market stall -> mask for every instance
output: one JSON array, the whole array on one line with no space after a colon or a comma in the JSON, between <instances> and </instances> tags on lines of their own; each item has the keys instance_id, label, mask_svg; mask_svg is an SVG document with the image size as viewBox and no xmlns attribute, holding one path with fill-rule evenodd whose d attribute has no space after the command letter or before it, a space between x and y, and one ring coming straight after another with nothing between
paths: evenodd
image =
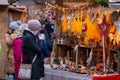
<instances>
[{"instance_id":1,"label":"market stall","mask_svg":"<svg viewBox=\"0 0 120 80\"><path fill-rule=\"evenodd\" d=\"M89 6L92 4L88 4L78 5L79 3L78 4L74 4L73 8L71 3L70 6L71 7L63 8L65 7L60 7L55 5L49 4L49 6L53 8L54 7L58 8L63 11L60 18L60 33L57 38L56 41L56 52L54 52L56 56L54 59L52 67L54 69L66 71L74 73L75 72L81 73L79 74L85 73L89 75L101 75L108 74L112 73L113 74L117 72L118 71L117 67L118 61L117 55L118 55L119 40L120 41L118 38L119 32L117 26L119 23L119 18L118 20L119 14L118 16L119 10L120 9L115 9L107 8L100 6ZM116 68L115 66L116 64Z\"/></svg>"},{"instance_id":2,"label":"market stall","mask_svg":"<svg viewBox=\"0 0 120 80\"><path fill-rule=\"evenodd\" d=\"M120 13L119 9L107 8L100 5L95 6L89 2L91 0L86 0L86 2L75 3L71 2L67 2L63 4L62 5L62 1L54 3L56 2L51 3L47 2L42 3L36 0L34 1L30 0L32 5L26 5L27 4L27 0L19 0L27 6L23 9L27 12L25 12L22 19L23 21L24 22L30 19L41 19L46 18L49 16L53 21L51 22L55 24L54 30L55 29L54 33L56 37L53 40L54 44L50 59L49 58L45 59L45 71L46 75L45 79L48 80L57 80L55 79L62 80L60 79L67 80L97 80L101 79L106 80L110 80L111 78L116 80L120 77L118 73L120 72L119 69L120 53L119 47L120 43L120 21L119 16L120 18ZM15 6L10 6L9 8L16 10L18 10L14 8L18 8ZM23 2L22 1L26 1L26 4ZM107 6L109 5L104 4Z\"/></svg>"}]
</instances>

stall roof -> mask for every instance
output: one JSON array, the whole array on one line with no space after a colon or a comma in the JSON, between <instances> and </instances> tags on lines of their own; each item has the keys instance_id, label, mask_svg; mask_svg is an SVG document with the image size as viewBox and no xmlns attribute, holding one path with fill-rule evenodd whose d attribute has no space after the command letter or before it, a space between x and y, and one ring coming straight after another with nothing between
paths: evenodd
<instances>
[{"instance_id":1,"label":"stall roof","mask_svg":"<svg viewBox=\"0 0 120 80\"><path fill-rule=\"evenodd\" d=\"M55 0L19 0L15 3L13 4L17 5L28 6L30 6L36 4L35 1L38 1L36 2L41 3L43 1L51 3L51 2Z\"/></svg>"},{"instance_id":2,"label":"stall roof","mask_svg":"<svg viewBox=\"0 0 120 80\"><path fill-rule=\"evenodd\" d=\"M0 0L0 5L9 5L8 0Z\"/></svg>"},{"instance_id":3,"label":"stall roof","mask_svg":"<svg viewBox=\"0 0 120 80\"><path fill-rule=\"evenodd\" d=\"M120 9L120 0L109 0L109 7L112 8L116 9Z\"/></svg>"},{"instance_id":4,"label":"stall roof","mask_svg":"<svg viewBox=\"0 0 120 80\"><path fill-rule=\"evenodd\" d=\"M77 6L75 7L80 6L82 7L83 6L88 6L88 3L82 2L63 2L64 7L65 6L73 7ZM89 4L90 4L90 3L89 2Z\"/></svg>"},{"instance_id":5,"label":"stall roof","mask_svg":"<svg viewBox=\"0 0 120 80\"><path fill-rule=\"evenodd\" d=\"M34 0L21 0L17 1L17 2L12 5L15 5L26 6L30 6L35 4Z\"/></svg>"}]
</instances>

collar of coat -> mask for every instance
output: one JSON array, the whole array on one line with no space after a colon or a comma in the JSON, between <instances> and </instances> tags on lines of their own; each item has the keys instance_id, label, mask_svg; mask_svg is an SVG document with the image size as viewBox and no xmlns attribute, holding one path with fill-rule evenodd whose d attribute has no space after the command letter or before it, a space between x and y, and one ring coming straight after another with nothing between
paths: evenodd
<instances>
[{"instance_id":1,"label":"collar of coat","mask_svg":"<svg viewBox=\"0 0 120 80\"><path fill-rule=\"evenodd\" d=\"M16 39L17 38L23 37L23 34L20 32L19 31L16 35Z\"/></svg>"}]
</instances>

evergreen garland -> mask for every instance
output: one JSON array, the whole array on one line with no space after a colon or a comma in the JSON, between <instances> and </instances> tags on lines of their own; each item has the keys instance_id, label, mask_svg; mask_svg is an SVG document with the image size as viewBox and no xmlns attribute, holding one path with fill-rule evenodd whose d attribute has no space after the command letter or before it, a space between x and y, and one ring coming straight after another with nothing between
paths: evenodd
<instances>
[{"instance_id":1,"label":"evergreen garland","mask_svg":"<svg viewBox=\"0 0 120 80\"><path fill-rule=\"evenodd\" d=\"M8 0L8 3L11 5L17 1L15 0Z\"/></svg>"},{"instance_id":2,"label":"evergreen garland","mask_svg":"<svg viewBox=\"0 0 120 80\"><path fill-rule=\"evenodd\" d=\"M63 0L56 0L56 4L59 6L63 6Z\"/></svg>"},{"instance_id":3,"label":"evergreen garland","mask_svg":"<svg viewBox=\"0 0 120 80\"><path fill-rule=\"evenodd\" d=\"M101 6L108 7L108 0L94 0L94 2L100 4Z\"/></svg>"}]
</instances>

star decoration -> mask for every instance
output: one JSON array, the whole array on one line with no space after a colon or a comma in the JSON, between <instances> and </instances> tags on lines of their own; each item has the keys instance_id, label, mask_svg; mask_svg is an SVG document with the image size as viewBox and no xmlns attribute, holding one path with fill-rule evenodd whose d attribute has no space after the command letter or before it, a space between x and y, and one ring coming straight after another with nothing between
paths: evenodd
<instances>
[{"instance_id":1,"label":"star decoration","mask_svg":"<svg viewBox=\"0 0 120 80\"><path fill-rule=\"evenodd\" d=\"M107 16L103 15L103 19L101 24L98 24L99 28L100 28L100 32L101 36L105 35L106 37L108 33L108 27L111 25L106 22L106 17Z\"/></svg>"}]
</instances>

